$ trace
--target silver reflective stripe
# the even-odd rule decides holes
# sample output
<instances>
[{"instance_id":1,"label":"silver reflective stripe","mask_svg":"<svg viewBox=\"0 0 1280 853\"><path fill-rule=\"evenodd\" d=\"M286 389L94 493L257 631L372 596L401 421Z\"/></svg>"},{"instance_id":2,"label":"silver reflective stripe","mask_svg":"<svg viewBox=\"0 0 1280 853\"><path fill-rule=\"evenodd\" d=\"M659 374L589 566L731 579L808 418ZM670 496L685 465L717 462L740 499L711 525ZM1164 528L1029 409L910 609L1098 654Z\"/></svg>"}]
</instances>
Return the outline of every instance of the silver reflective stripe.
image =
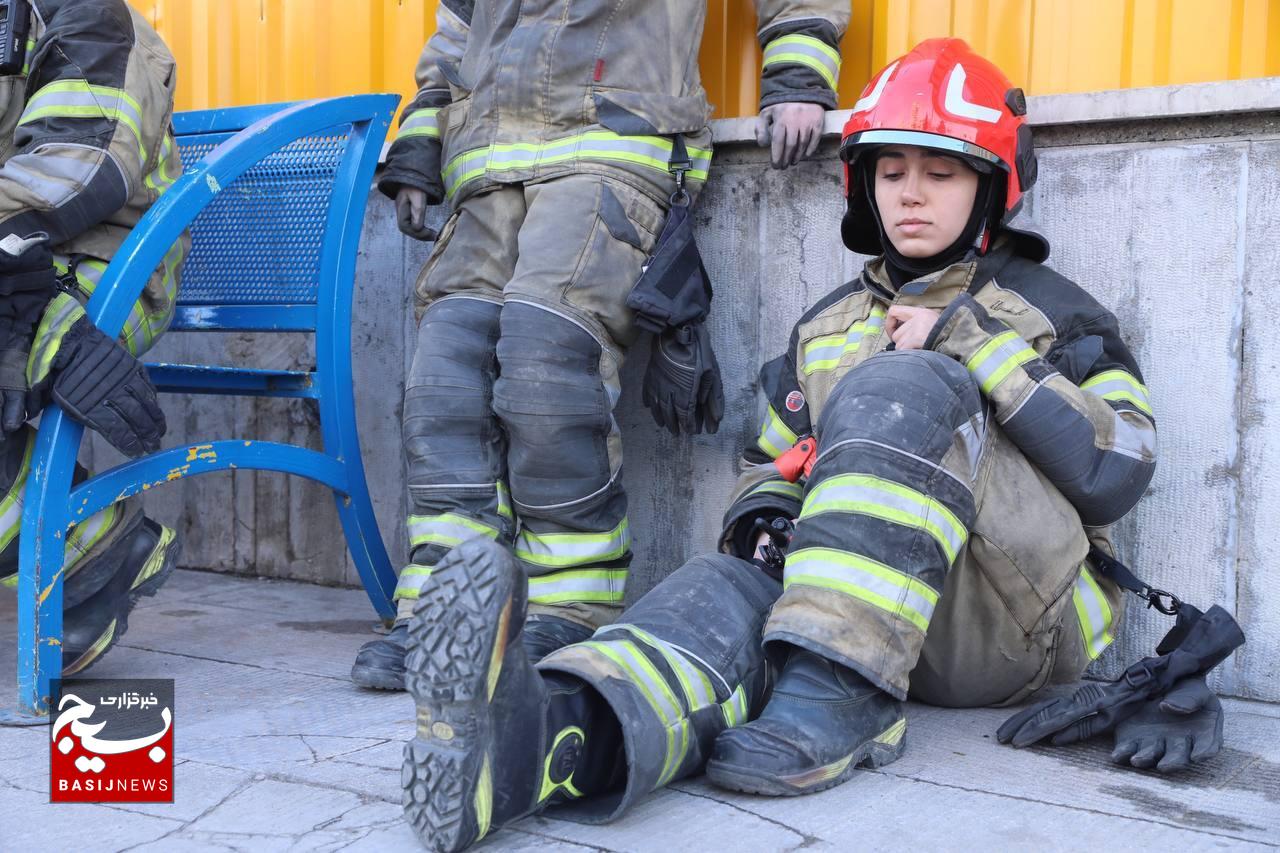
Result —
<instances>
[{"instance_id":1,"label":"silver reflective stripe","mask_svg":"<svg viewBox=\"0 0 1280 853\"><path fill-rule=\"evenodd\" d=\"M819 73L829 88L836 89L840 66L840 57L838 52L819 39L801 34L791 34L772 40L766 46L762 65L767 67L773 64L790 63L804 65Z\"/></svg>"},{"instance_id":2,"label":"silver reflective stripe","mask_svg":"<svg viewBox=\"0 0 1280 853\"><path fill-rule=\"evenodd\" d=\"M577 533L563 532L540 534L526 528L521 531L515 543L515 553L518 558L540 566L561 567L573 566L592 561L605 561L622 557L630 548L631 540L628 521L624 518L614 530L600 533Z\"/></svg>"},{"instance_id":3,"label":"silver reflective stripe","mask_svg":"<svg viewBox=\"0 0 1280 853\"><path fill-rule=\"evenodd\" d=\"M984 418L980 414L973 417L954 431L955 439L965 453L969 464L969 475L971 479L976 478L979 463L985 437L985 429Z\"/></svg>"},{"instance_id":4,"label":"silver reflective stripe","mask_svg":"<svg viewBox=\"0 0 1280 853\"><path fill-rule=\"evenodd\" d=\"M640 690L665 726L670 726L681 720L682 712L674 695L653 664L635 644L629 641L593 641L584 642L581 646L597 651L617 663L628 678Z\"/></svg>"},{"instance_id":5,"label":"silver reflective stripe","mask_svg":"<svg viewBox=\"0 0 1280 853\"><path fill-rule=\"evenodd\" d=\"M1095 659L1109 646L1113 639L1111 632L1112 616L1111 608L1102 591L1093 578L1086 564L1082 565L1080 574L1075 583L1073 591L1073 602L1080 626L1085 647L1090 659Z\"/></svg>"},{"instance_id":6,"label":"silver reflective stripe","mask_svg":"<svg viewBox=\"0 0 1280 853\"><path fill-rule=\"evenodd\" d=\"M74 527L68 538L66 549L66 556L68 563L77 560L85 555L101 537L104 531L114 522L116 505L112 504Z\"/></svg>"},{"instance_id":7,"label":"silver reflective stripe","mask_svg":"<svg viewBox=\"0 0 1280 853\"><path fill-rule=\"evenodd\" d=\"M477 536L482 536L492 539L498 539L499 531L494 527L456 513L445 513L434 516L410 516L407 524L411 545L415 547L425 544L434 544L452 547Z\"/></svg>"},{"instance_id":8,"label":"silver reflective stripe","mask_svg":"<svg viewBox=\"0 0 1280 853\"><path fill-rule=\"evenodd\" d=\"M404 138L416 136L425 136L439 139L440 134L437 117L440 108L422 108L409 114L399 128L397 138Z\"/></svg>"},{"instance_id":9,"label":"silver reflective stripe","mask_svg":"<svg viewBox=\"0 0 1280 853\"><path fill-rule=\"evenodd\" d=\"M99 159L93 163L74 157L60 156L53 154L21 154L13 157L4 163L4 170L15 182L26 187L54 206L60 205L76 192L88 184L101 161L100 152L95 152Z\"/></svg>"},{"instance_id":10,"label":"silver reflective stripe","mask_svg":"<svg viewBox=\"0 0 1280 853\"><path fill-rule=\"evenodd\" d=\"M1142 461L1152 461L1155 456L1155 430L1139 415L1126 415L1126 413L1116 413L1114 419L1114 451ZM1135 424L1130 418L1142 421Z\"/></svg>"},{"instance_id":11,"label":"silver reflective stripe","mask_svg":"<svg viewBox=\"0 0 1280 853\"><path fill-rule=\"evenodd\" d=\"M967 363L969 368L978 382L983 392L990 393L1019 365L1036 357L1035 353L1016 332L1009 332L996 336L990 343L999 343L995 347L985 346Z\"/></svg>"},{"instance_id":12,"label":"silver reflective stripe","mask_svg":"<svg viewBox=\"0 0 1280 853\"><path fill-rule=\"evenodd\" d=\"M739 685L726 702L720 703L725 719L726 725L731 728L743 724L748 718L748 705L744 687Z\"/></svg>"},{"instance_id":13,"label":"silver reflective stripe","mask_svg":"<svg viewBox=\"0 0 1280 853\"><path fill-rule=\"evenodd\" d=\"M765 421L757 441L758 446L771 458L776 459L797 442L798 437L781 419L771 405L767 405Z\"/></svg>"},{"instance_id":14,"label":"silver reflective stripe","mask_svg":"<svg viewBox=\"0 0 1280 853\"><path fill-rule=\"evenodd\" d=\"M968 539L968 530L953 513L937 500L903 485L868 475L846 474L833 477L812 488L806 498L800 515L802 519L825 512L846 512L873 516L880 519L926 531L942 546L950 564Z\"/></svg>"},{"instance_id":15,"label":"silver reflective stripe","mask_svg":"<svg viewBox=\"0 0 1280 853\"><path fill-rule=\"evenodd\" d=\"M618 631L627 632L660 653L676 675L685 693L690 713L701 708L716 704L715 693L710 681L700 668L685 658L680 649L631 624L615 623L604 628L597 632L597 637L607 632Z\"/></svg>"},{"instance_id":16,"label":"silver reflective stripe","mask_svg":"<svg viewBox=\"0 0 1280 853\"><path fill-rule=\"evenodd\" d=\"M805 549L794 554L786 561L785 576L787 585L804 582L803 578L825 579L834 582L832 588L869 602L895 615L901 615L925 630L934 610L937 597L926 597L918 588L927 586L910 576L862 556L845 552L834 554L823 549ZM904 606L920 616L919 621L901 610ZM871 596L859 595L858 591L868 592ZM838 562L831 557L843 558Z\"/></svg>"},{"instance_id":17,"label":"silver reflective stripe","mask_svg":"<svg viewBox=\"0 0 1280 853\"><path fill-rule=\"evenodd\" d=\"M530 602L549 604L577 601L608 603L621 603L625 592L625 585L628 572L624 569L587 569L572 571L560 571L545 575L530 576L528 580Z\"/></svg>"}]
</instances>

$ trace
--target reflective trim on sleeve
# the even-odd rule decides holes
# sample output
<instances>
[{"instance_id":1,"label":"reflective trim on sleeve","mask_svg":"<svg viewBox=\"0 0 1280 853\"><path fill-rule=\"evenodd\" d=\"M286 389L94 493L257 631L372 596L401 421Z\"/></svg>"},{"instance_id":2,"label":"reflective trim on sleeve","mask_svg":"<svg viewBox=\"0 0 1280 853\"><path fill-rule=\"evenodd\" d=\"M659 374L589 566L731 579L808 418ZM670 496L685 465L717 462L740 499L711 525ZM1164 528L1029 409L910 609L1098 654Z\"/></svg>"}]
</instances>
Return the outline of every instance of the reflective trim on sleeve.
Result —
<instances>
[{"instance_id":1,"label":"reflective trim on sleeve","mask_svg":"<svg viewBox=\"0 0 1280 853\"><path fill-rule=\"evenodd\" d=\"M28 361L27 374L29 385L36 385L47 377L51 369L53 360L65 335L76 321L85 314L83 308L74 297L66 293L58 293L46 308L37 329Z\"/></svg>"},{"instance_id":2,"label":"reflective trim on sleeve","mask_svg":"<svg viewBox=\"0 0 1280 853\"><path fill-rule=\"evenodd\" d=\"M84 521L74 526L67 540L65 551L65 564L69 567L83 558L103 537L116 521L118 504L113 503ZM72 572L68 569L68 576Z\"/></svg>"},{"instance_id":3,"label":"reflective trim on sleeve","mask_svg":"<svg viewBox=\"0 0 1280 853\"><path fill-rule=\"evenodd\" d=\"M802 371L805 375L811 375L816 372L835 369L843 357L857 351L864 337L870 334L878 333L883 327L886 308L877 305L864 320L860 320L851 325L845 332L816 338L805 343L803 347L803 356Z\"/></svg>"},{"instance_id":4,"label":"reflective trim on sleeve","mask_svg":"<svg viewBox=\"0 0 1280 853\"><path fill-rule=\"evenodd\" d=\"M92 84L82 79L61 79L43 86L27 103L18 121L20 126L46 118L82 118L115 120L129 129L138 144L139 164L144 166L147 158L141 129L143 121L142 110L138 102L125 90L112 87Z\"/></svg>"},{"instance_id":5,"label":"reflective trim on sleeve","mask_svg":"<svg viewBox=\"0 0 1280 853\"><path fill-rule=\"evenodd\" d=\"M396 140L417 137L426 137L439 139L441 135L437 119L440 107L432 107L418 109L406 114L397 134Z\"/></svg>"},{"instance_id":6,"label":"reflective trim on sleeve","mask_svg":"<svg viewBox=\"0 0 1280 853\"><path fill-rule=\"evenodd\" d=\"M530 603L545 604L561 604L575 602L622 604L627 576L627 569L579 569L532 576L528 578Z\"/></svg>"},{"instance_id":7,"label":"reflective trim on sleeve","mask_svg":"<svg viewBox=\"0 0 1280 853\"><path fill-rule=\"evenodd\" d=\"M144 178L144 185L151 189L159 194L163 194L176 180L181 174L181 162L180 157L176 155L176 148L174 144L172 135L166 132L162 144L159 162L156 168Z\"/></svg>"},{"instance_id":8,"label":"reflective trim on sleeve","mask_svg":"<svg viewBox=\"0 0 1280 853\"><path fill-rule=\"evenodd\" d=\"M593 562L603 562L623 557L630 550L631 540L628 520L624 518L612 531L587 533L571 532L537 533L526 528L522 529L515 542L514 554L517 558L536 566L547 568L562 568L582 565Z\"/></svg>"},{"instance_id":9,"label":"reflective trim on sleeve","mask_svg":"<svg viewBox=\"0 0 1280 853\"><path fill-rule=\"evenodd\" d=\"M1148 388L1125 370L1115 369L1102 372L1091 376L1079 387L1105 400L1127 402L1149 416L1153 415Z\"/></svg>"},{"instance_id":10,"label":"reflective trim on sleeve","mask_svg":"<svg viewBox=\"0 0 1280 853\"><path fill-rule=\"evenodd\" d=\"M796 584L827 589L850 596L882 610L913 625L922 631L926 631L938 599L938 593L920 580L863 555L831 549L807 548L788 554L784 576L784 590Z\"/></svg>"},{"instance_id":11,"label":"reflective trim on sleeve","mask_svg":"<svg viewBox=\"0 0 1280 853\"><path fill-rule=\"evenodd\" d=\"M1112 632L1114 620L1110 605L1104 593L1093 577L1087 565L1083 564L1073 589L1073 602L1078 619L1085 650L1090 660L1097 659L1114 640Z\"/></svg>"},{"instance_id":12,"label":"reflective trim on sleeve","mask_svg":"<svg viewBox=\"0 0 1280 853\"><path fill-rule=\"evenodd\" d=\"M836 90L841 63L841 58L839 52L818 38L801 34L791 34L774 39L765 46L762 68L780 64L797 64L805 66L817 72L831 90Z\"/></svg>"},{"instance_id":13,"label":"reflective trim on sleeve","mask_svg":"<svg viewBox=\"0 0 1280 853\"><path fill-rule=\"evenodd\" d=\"M770 403L767 408L766 417L757 441L757 446L772 459L776 459L784 453L798 441L798 437L781 419Z\"/></svg>"},{"instance_id":14,"label":"reflective trim on sleeve","mask_svg":"<svg viewBox=\"0 0 1280 853\"><path fill-rule=\"evenodd\" d=\"M842 474L827 479L812 488L806 497L799 518L803 519L827 512L844 512L865 515L925 532L937 542L947 559L948 566L953 562L968 538L968 530L955 514L934 498L893 481L865 474Z\"/></svg>"},{"instance_id":15,"label":"reflective trim on sleeve","mask_svg":"<svg viewBox=\"0 0 1280 853\"><path fill-rule=\"evenodd\" d=\"M985 394L990 394L1018 367L1038 357L1036 352L1015 331L1011 330L998 334L990 339L967 361L966 366L978 381L981 389Z\"/></svg>"}]
</instances>

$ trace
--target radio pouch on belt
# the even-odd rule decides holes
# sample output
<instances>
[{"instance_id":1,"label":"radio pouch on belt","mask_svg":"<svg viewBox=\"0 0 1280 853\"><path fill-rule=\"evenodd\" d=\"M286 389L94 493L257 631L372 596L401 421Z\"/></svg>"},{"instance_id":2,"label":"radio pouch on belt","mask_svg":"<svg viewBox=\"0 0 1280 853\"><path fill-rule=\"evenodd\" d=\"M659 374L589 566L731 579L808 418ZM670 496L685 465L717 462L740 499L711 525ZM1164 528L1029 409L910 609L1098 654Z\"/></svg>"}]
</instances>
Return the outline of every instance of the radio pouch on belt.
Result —
<instances>
[{"instance_id":1,"label":"radio pouch on belt","mask_svg":"<svg viewBox=\"0 0 1280 853\"><path fill-rule=\"evenodd\" d=\"M26 61L27 38L30 24L30 11L29 0L0 0L0 75L6 76L22 74Z\"/></svg>"}]
</instances>

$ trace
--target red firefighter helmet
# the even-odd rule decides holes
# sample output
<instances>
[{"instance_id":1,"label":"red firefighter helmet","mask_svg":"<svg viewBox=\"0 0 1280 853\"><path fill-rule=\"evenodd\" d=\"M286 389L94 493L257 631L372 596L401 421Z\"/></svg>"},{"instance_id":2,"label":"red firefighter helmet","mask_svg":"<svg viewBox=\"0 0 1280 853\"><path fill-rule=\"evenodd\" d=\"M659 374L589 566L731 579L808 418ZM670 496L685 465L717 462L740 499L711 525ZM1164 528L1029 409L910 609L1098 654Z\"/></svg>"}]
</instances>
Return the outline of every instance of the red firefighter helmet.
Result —
<instances>
[{"instance_id":1,"label":"red firefighter helmet","mask_svg":"<svg viewBox=\"0 0 1280 853\"><path fill-rule=\"evenodd\" d=\"M842 225L842 236L849 249L864 254L879 254L882 250L880 230L867 193L868 182L859 178L859 157L867 151L887 144L907 144L946 151L972 163L980 172L993 174L994 178L981 245L985 252L996 229L1008 230L1021 240L1023 252L1041 261L1048 255L1048 245L1041 236L1011 228L1007 224L1020 207L1023 195L1036 180L1037 166L1026 111L1026 98L993 63L974 52L964 41L953 37L925 40L870 79L845 126L840 151L844 166L845 188L848 205Z\"/></svg>"}]
</instances>

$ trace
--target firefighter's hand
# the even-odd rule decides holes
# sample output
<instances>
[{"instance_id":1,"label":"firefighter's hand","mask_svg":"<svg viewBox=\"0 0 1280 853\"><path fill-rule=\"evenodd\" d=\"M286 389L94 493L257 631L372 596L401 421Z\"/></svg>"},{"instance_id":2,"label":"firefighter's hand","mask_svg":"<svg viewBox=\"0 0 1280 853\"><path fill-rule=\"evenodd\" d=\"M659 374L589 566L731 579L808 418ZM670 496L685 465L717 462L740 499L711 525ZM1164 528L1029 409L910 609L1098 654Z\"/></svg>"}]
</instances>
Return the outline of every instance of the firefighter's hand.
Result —
<instances>
[{"instance_id":1,"label":"firefighter's hand","mask_svg":"<svg viewBox=\"0 0 1280 853\"><path fill-rule=\"evenodd\" d=\"M427 193L423 190L408 186L402 186L396 194L395 203L399 230L407 236L425 242L435 241L437 234L435 230L425 225L425 217L428 204Z\"/></svg>"},{"instance_id":2,"label":"firefighter's hand","mask_svg":"<svg viewBox=\"0 0 1280 853\"><path fill-rule=\"evenodd\" d=\"M762 109L757 120L756 137L759 147L771 146L771 162L774 169L784 169L799 162L802 157L811 156L817 149L822 133L825 110L821 105L803 102L785 102L771 105Z\"/></svg>"},{"instance_id":3,"label":"firefighter's hand","mask_svg":"<svg viewBox=\"0 0 1280 853\"><path fill-rule=\"evenodd\" d=\"M897 350L921 349L940 316L938 311L929 308L895 305L889 308L885 320L885 332L893 342Z\"/></svg>"}]
</instances>

